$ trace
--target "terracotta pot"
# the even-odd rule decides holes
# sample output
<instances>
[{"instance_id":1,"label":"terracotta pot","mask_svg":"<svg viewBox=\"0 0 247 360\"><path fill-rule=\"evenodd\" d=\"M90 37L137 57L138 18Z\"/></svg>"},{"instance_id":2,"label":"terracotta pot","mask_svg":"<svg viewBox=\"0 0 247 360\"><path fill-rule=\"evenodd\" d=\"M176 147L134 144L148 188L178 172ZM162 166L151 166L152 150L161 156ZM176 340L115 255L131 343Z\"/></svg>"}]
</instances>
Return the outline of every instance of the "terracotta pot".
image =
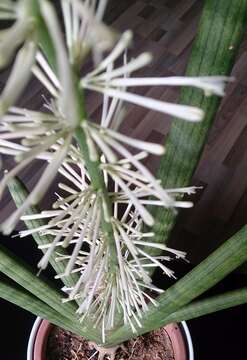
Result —
<instances>
[{"instance_id":1,"label":"terracotta pot","mask_svg":"<svg viewBox=\"0 0 247 360\"><path fill-rule=\"evenodd\" d=\"M165 327L168 334L172 343L175 359L176 360L194 360L194 355L192 342L188 327L184 321L179 324L170 324ZM31 332L29 341L28 346L27 356L27 360L45 360L46 347L49 334L52 326L48 321L37 318L34 324Z\"/></svg>"}]
</instances>

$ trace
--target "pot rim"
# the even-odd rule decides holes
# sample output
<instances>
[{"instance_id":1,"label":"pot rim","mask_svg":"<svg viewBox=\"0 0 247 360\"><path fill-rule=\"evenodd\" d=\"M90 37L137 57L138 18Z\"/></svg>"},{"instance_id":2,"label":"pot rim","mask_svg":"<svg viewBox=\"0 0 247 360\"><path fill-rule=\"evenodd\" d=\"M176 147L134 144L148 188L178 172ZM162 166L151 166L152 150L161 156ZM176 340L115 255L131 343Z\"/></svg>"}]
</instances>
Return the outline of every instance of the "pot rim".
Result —
<instances>
[{"instance_id":1,"label":"pot rim","mask_svg":"<svg viewBox=\"0 0 247 360\"><path fill-rule=\"evenodd\" d=\"M194 349L191 335L189 329L189 328L186 321L181 321L179 324L181 329L183 330L186 341L187 348L188 354L188 359L190 360L194 360Z\"/></svg>"},{"instance_id":2,"label":"pot rim","mask_svg":"<svg viewBox=\"0 0 247 360\"><path fill-rule=\"evenodd\" d=\"M27 360L33 360L33 358L34 346L37 333L43 319L41 317L37 317L33 325L29 338L27 352Z\"/></svg>"},{"instance_id":3,"label":"pot rim","mask_svg":"<svg viewBox=\"0 0 247 360\"><path fill-rule=\"evenodd\" d=\"M37 317L33 325L30 335L28 343L27 354L27 360L33 360L34 346L37 333L43 320L42 318L38 317ZM187 323L184 321L182 321L178 324L184 336L186 348L188 355L188 360L194 360L194 350L191 336Z\"/></svg>"}]
</instances>

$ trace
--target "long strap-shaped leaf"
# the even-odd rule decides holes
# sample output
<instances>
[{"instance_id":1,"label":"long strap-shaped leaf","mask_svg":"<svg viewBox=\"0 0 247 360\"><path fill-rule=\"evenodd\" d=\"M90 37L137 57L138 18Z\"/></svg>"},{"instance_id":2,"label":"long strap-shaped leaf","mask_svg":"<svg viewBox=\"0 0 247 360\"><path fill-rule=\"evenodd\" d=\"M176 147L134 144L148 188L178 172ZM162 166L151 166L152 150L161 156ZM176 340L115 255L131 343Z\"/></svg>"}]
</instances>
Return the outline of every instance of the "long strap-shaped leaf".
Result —
<instances>
[{"instance_id":1,"label":"long strap-shaped leaf","mask_svg":"<svg viewBox=\"0 0 247 360\"><path fill-rule=\"evenodd\" d=\"M72 302L66 303L62 303L61 298L61 293L54 289L53 285L50 285L48 280L44 280L43 281L41 277L37 277L30 267L8 250L0 244L0 271L20 285L41 301L48 305L52 309L56 311L62 318L66 318L73 322L75 329L80 329L86 333L93 334L99 338L97 330L94 330L93 325L88 318L86 321L86 326L84 323L79 325L79 320L75 313L76 311L76 307ZM52 322L52 319L48 318L47 319Z\"/></svg>"},{"instance_id":2,"label":"long strap-shaped leaf","mask_svg":"<svg viewBox=\"0 0 247 360\"><path fill-rule=\"evenodd\" d=\"M61 297L62 294L56 290L55 290L53 286L49 284L48 280L43 280L34 273L30 266L23 262L23 260L19 258L14 254L5 248L4 246L0 245L0 271L20 285L43 301L59 313L69 318L76 320L75 314L76 308L72 302L68 303L62 304Z\"/></svg>"},{"instance_id":3,"label":"long strap-shaped leaf","mask_svg":"<svg viewBox=\"0 0 247 360\"><path fill-rule=\"evenodd\" d=\"M143 315L142 322L142 328L138 328L135 336L139 335L163 326L164 320L170 315L185 305L190 303L194 299L203 293L221 280L228 274L247 260L247 226L245 226L236 234L222 245L199 265L180 280L176 284L172 286L163 294L158 297L159 306L157 307L149 304L149 310ZM112 334L107 345L113 345L119 343L128 339L130 334L131 330L128 326L123 326Z\"/></svg>"},{"instance_id":4,"label":"long strap-shaped leaf","mask_svg":"<svg viewBox=\"0 0 247 360\"><path fill-rule=\"evenodd\" d=\"M28 190L22 182L17 178L10 180L8 186L9 190L14 201L18 209L21 206L29 194ZM65 266L64 262L56 262L56 254L52 253L49 261L52 266L57 274L65 273ZM49 234L41 236L38 232L32 235L38 246L45 244L50 243L55 239ZM47 224L46 223L45 220L41 219L35 220L26 220L25 223L28 229L34 229ZM72 274L72 275L61 278L65 285L71 287L75 285L78 279L78 274ZM38 208L33 206L26 211L25 215L32 215L37 214L40 212ZM65 255L67 254L66 249L62 248L58 249L60 254ZM42 251L45 252L45 250Z\"/></svg>"},{"instance_id":5,"label":"long strap-shaped leaf","mask_svg":"<svg viewBox=\"0 0 247 360\"><path fill-rule=\"evenodd\" d=\"M91 341L99 342L100 340L93 328L88 329L80 325L79 323L67 318L68 317L63 316L46 304L40 300L23 289L7 283L3 281L0 281L0 297L34 314L35 315L47 320L53 324L70 331L79 336L82 336Z\"/></svg>"},{"instance_id":6,"label":"long strap-shaped leaf","mask_svg":"<svg viewBox=\"0 0 247 360\"><path fill-rule=\"evenodd\" d=\"M206 0L196 39L194 43L192 52L186 73L188 76L207 75L229 75L236 56L242 36L244 33L247 22L247 0ZM205 119L199 124L195 124L174 120L166 143L166 152L161 160L157 176L161 180L164 187L169 188L188 186L198 162L211 125L219 106L219 98L215 97L206 98L197 90L189 89L182 89L180 103L198 106L205 111ZM175 223L176 215L174 212L156 208L152 208L152 213L155 219L155 224L153 228L156 236L153 238L158 242L167 242L169 234ZM153 249L151 254L158 254L159 250Z\"/></svg>"},{"instance_id":7,"label":"long strap-shaped leaf","mask_svg":"<svg viewBox=\"0 0 247 360\"><path fill-rule=\"evenodd\" d=\"M76 305L70 302L68 303L62 303L61 298L61 293L54 289L54 287L50 284L48 280L44 280L43 281L41 277L37 277L30 267L24 263L22 259L17 258L15 254L12 253L0 244L0 271L20 285L41 301L48 305L51 309L55 310L59 314L61 314L62 318L66 318L75 323L75 327L77 328L77 324L79 324L79 320L76 314ZM93 329L93 325L88 318L85 324L80 324L82 331L88 332L97 335L99 332ZM48 320L52 322L49 318Z\"/></svg>"},{"instance_id":8,"label":"long strap-shaped leaf","mask_svg":"<svg viewBox=\"0 0 247 360\"><path fill-rule=\"evenodd\" d=\"M193 302L190 304L178 310L162 320L163 324L165 325L172 322L180 322L184 320L188 320L212 313L229 308L239 305L247 303L247 286L245 288L228 292L220 295L215 296L202 300Z\"/></svg>"}]
</instances>

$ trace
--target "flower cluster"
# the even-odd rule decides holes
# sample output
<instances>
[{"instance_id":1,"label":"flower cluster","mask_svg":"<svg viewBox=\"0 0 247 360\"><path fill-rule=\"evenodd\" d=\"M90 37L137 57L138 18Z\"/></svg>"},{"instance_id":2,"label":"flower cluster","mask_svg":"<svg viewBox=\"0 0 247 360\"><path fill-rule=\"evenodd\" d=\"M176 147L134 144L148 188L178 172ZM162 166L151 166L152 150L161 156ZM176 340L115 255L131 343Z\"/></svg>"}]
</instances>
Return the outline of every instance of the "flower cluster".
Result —
<instances>
[{"instance_id":1,"label":"flower cluster","mask_svg":"<svg viewBox=\"0 0 247 360\"><path fill-rule=\"evenodd\" d=\"M43 269L47 266L51 253L56 250L57 260L65 263L65 272L55 277L62 278L73 273L79 273L78 282L71 288L64 287L63 289L68 295L67 301L79 299L81 304L78 309L81 322L89 315L97 327L101 322L102 330L102 339L104 343L106 331L112 329L116 324L116 313L123 314L124 323L129 324L135 333L137 325L141 327L142 312L147 310L147 300L157 305L150 295L149 291L161 292L163 291L154 286L146 270L152 267L160 267L165 274L170 277L175 277L173 271L163 264L164 261L171 261L173 256L177 258L185 258L185 253L171 249L164 245L152 242L153 232L143 232L143 225L142 212L139 208L145 209L141 203L135 206L136 202L129 197L130 189L125 194L115 181L114 192L109 194L114 205L114 210L110 220L113 230L117 253L117 271L113 273L109 272L111 256L107 242L101 227L101 221L103 209L101 194L94 191L90 185L90 179L78 152L74 149L68 158L69 162L63 164L59 170L66 180L59 184L59 188L68 195L64 196L58 195L58 199L54 205L54 210L44 211L39 214L22 216L22 220L49 219L48 223L40 227L22 231L19 236L23 237L37 232L41 235L51 235L55 238L52 243L43 244L39 248L46 251L38 266ZM165 251L171 255L159 256L151 256L144 250L144 246L151 248L155 247ZM146 197L147 193L141 187L136 186L132 191L134 195L140 198ZM59 247L72 247L71 255L59 255ZM168 193L177 192L194 192L194 187L176 190L168 190ZM160 201L156 201L155 205L160 206L164 204ZM151 186L147 194L153 194ZM124 211L119 208L124 203ZM140 157L139 153L136 158Z\"/></svg>"},{"instance_id":2,"label":"flower cluster","mask_svg":"<svg viewBox=\"0 0 247 360\"><path fill-rule=\"evenodd\" d=\"M151 227L155 221L147 206L161 206L166 208L189 207L193 205L190 201L177 201L177 194L194 193L196 188L163 189L161 184L143 164L142 160L150 154L163 155L165 151L163 146L135 139L122 134L118 130L126 115L124 104L126 102L171 115L186 121L195 122L203 120L203 111L195 107L169 103L133 93L128 89L134 86L193 86L201 89L207 94L223 95L226 77L191 77L145 78L131 77L132 73L148 64L153 59L149 53L144 53L132 59L128 60L128 48L132 41L132 31L126 31L120 37L102 22L107 0L60 0L65 30L65 41L54 9L48 0L39 1L40 15L43 19L56 55L56 69L42 51L38 39L35 18L29 11L30 0L19 1L17 8L14 1L4 0L0 6L0 18L16 20L14 24L0 39L0 66L4 66L12 56L17 47L23 44L17 55L10 77L0 97L0 154L14 156L17 165L5 175L0 184L1 194L9 181L34 159L48 163L43 174L23 204L1 225L4 233L10 233L20 218L24 220L47 219L47 225L20 232L21 237L38 232L42 236L49 234L53 236L53 242L39 246L46 251L38 265L40 269L45 269L52 253L57 252L57 260L65 263L65 272L56 276L62 278L73 273L78 273L78 280L73 287L63 289L69 295L65 301L80 299L79 312L81 321L88 316L94 320L96 326L102 326L102 339L105 340L106 332L116 326L116 314L122 314L125 324L129 324L134 332L141 324L142 313L147 310L147 300L157 305L148 291L162 292L153 285L147 270L152 267L160 267L165 274L174 278L174 273L163 263L174 258L185 258L185 253L151 241L154 233L144 230L147 226ZM14 106L32 73L44 85L51 97L44 105L44 111L36 111L19 108ZM59 184L61 192L52 209L33 215L23 215L30 205L38 203L58 172L64 176L64 182ZM83 96L83 91L95 91L102 94L102 112L99 126L87 116ZM95 67L85 75L79 76L85 57L91 53ZM167 252L165 256L152 257L147 249L155 247ZM87 157L76 142L78 132L82 133ZM103 180L103 186L95 186L94 175ZM60 255L59 247L68 248L68 255ZM133 154L128 148L136 149L137 153ZM91 172L92 167L97 171Z\"/></svg>"},{"instance_id":3,"label":"flower cluster","mask_svg":"<svg viewBox=\"0 0 247 360\"><path fill-rule=\"evenodd\" d=\"M66 42L71 63L80 65L83 61L90 50L96 63L102 58L102 52L110 49L113 45L115 41L115 33L108 27L102 21L107 5L107 0L102 0L98 2L92 0L87 1L71 0L61 0L61 5L64 19Z\"/></svg>"}]
</instances>

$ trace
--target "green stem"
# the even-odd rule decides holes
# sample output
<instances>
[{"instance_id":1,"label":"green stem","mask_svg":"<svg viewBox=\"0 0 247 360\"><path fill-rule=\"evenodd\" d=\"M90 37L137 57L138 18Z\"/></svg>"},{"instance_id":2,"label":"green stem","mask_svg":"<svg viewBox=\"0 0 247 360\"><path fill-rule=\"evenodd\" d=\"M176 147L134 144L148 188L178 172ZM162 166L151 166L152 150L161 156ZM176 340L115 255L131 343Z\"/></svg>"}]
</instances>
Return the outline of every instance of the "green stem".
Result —
<instances>
[{"instance_id":1,"label":"green stem","mask_svg":"<svg viewBox=\"0 0 247 360\"><path fill-rule=\"evenodd\" d=\"M106 187L102 170L100 168L100 161L92 161L90 158L89 151L86 140L86 136L84 132L81 127L78 127L75 134L76 138L81 150L86 167L90 176L91 184L95 191L100 193L104 202L106 206L106 209L111 218L112 210L112 203L110 198ZM117 267L118 262L117 259L117 252L114 237L112 225L111 223L106 221L103 216L101 220L102 229L104 233L105 239L108 243L109 248L110 252L110 261L109 261L111 273L115 274ZM83 90L80 86L79 81L79 71L74 70L75 87L75 91L77 99L78 109L79 118L83 121L87 118L85 102L85 98ZM105 211L102 205L102 213Z\"/></svg>"},{"instance_id":2,"label":"green stem","mask_svg":"<svg viewBox=\"0 0 247 360\"><path fill-rule=\"evenodd\" d=\"M112 206L104 180L103 174L100 169L100 165L99 161L91 161L89 155L88 148L86 142L86 138L83 130L79 128L76 132L76 137L79 145L80 145L84 160L91 180L91 184L95 191L100 191L102 197L107 207L108 214L112 214ZM108 243L110 251L110 266L112 273L115 273L117 266L117 254L112 225L109 221L108 223L102 216L101 223L105 238ZM106 211L103 208L102 211Z\"/></svg>"},{"instance_id":3,"label":"green stem","mask_svg":"<svg viewBox=\"0 0 247 360\"><path fill-rule=\"evenodd\" d=\"M90 160L89 152L84 131L79 126L74 134L80 147L84 161L90 177L92 185L95 191L100 191L107 208L107 210L111 218L112 210L112 205L104 180L103 173L99 166L100 164L98 161L94 162ZM50 64L56 72L57 67L56 52L55 52L52 40L41 16L39 11L36 16L39 21L38 26L39 42ZM80 80L80 74L78 69L71 65L71 73L74 79L74 87L76 99L78 118L83 122L87 117L84 94L79 84ZM108 223L102 216L101 223L102 221L102 228L105 238L109 245L110 251L110 271L115 274L117 267L117 254L112 225L109 221Z\"/></svg>"},{"instance_id":4,"label":"green stem","mask_svg":"<svg viewBox=\"0 0 247 360\"><path fill-rule=\"evenodd\" d=\"M36 35L37 41L46 56L48 60L48 62L53 70L54 72L57 66L56 61L56 54L50 38L49 32L45 23L41 15L40 10L39 1L35 0L26 0L26 6L28 6L30 13L30 15L34 17L35 18L36 26Z\"/></svg>"}]
</instances>

